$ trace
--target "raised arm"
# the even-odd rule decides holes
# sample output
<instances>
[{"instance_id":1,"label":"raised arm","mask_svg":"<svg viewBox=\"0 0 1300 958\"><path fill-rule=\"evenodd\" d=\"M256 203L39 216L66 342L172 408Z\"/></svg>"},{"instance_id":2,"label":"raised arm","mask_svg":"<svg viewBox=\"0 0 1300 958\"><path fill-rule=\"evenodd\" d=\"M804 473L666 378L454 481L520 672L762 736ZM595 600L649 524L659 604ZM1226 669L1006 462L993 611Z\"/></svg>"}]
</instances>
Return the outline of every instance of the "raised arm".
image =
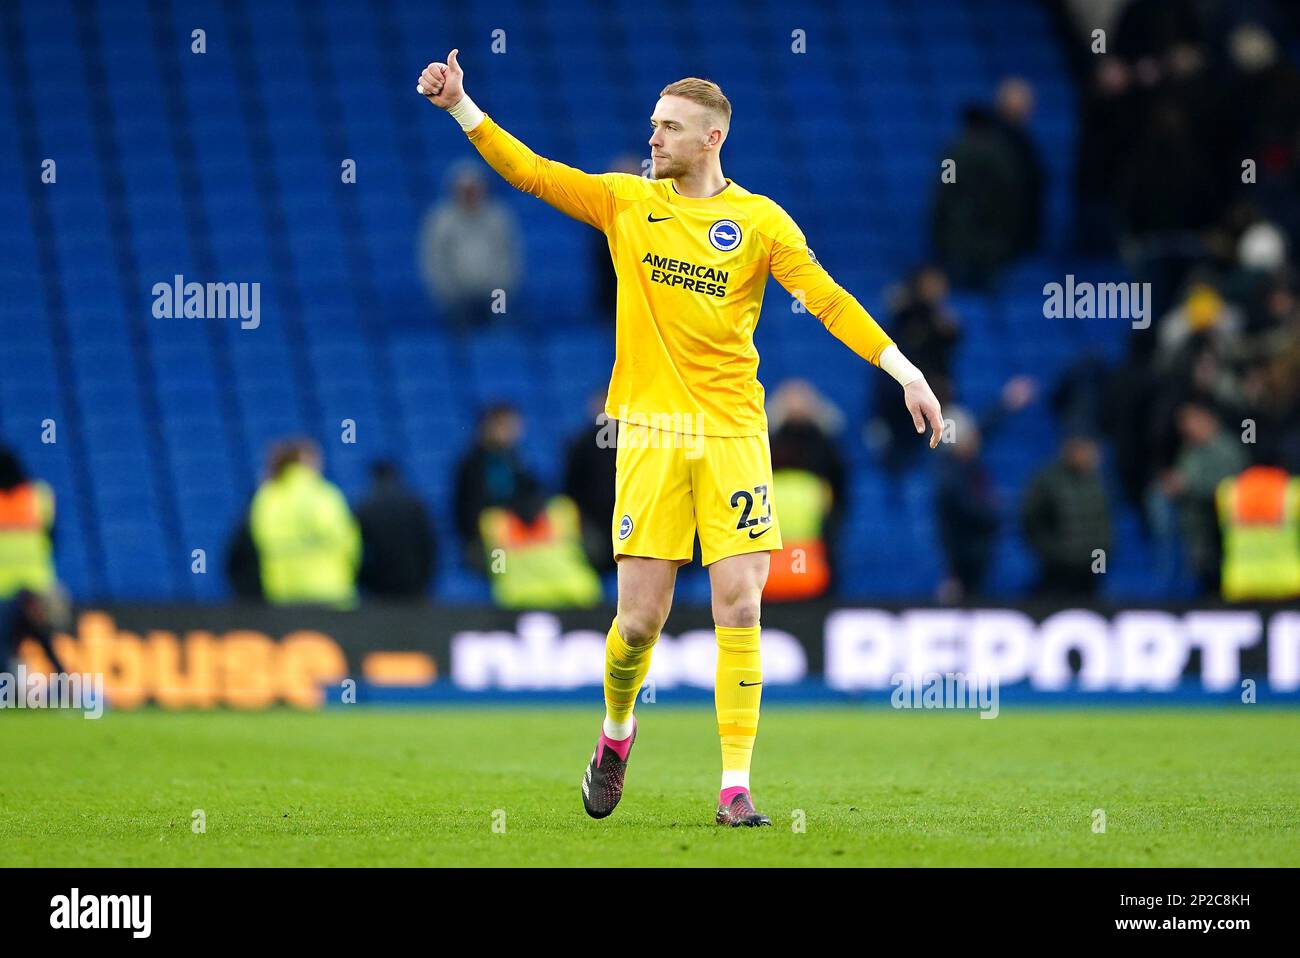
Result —
<instances>
[{"instance_id":1,"label":"raised arm","mask_svg":"<svg viewBox=\"0 0 1300 958\"><path fill-rule=\"evenodd\" d=\"M889 373L904 389L904 399L918 433L924 433L927 419L931 428L930 447L935 448L942 437L943 421L940 406L921 371L905 358L898 347L863 306L834 280L815 258L802 233L785 212L778 208L771 229L770 271L780 284L794 296L836 337L864 359Z\"/></svg>"},{"instance_id":2,"label":"raised arm","mask_svg":"<svg viewBox=\"0 0 1300 958\"><path fill-rule=\"evenodd\" d=\"M464 73L458 62L458 50L451 50L446 63L430 63L421 74L416 90L432 103L450 113L460 124L471 142L493 169L515 188L544 200L565 214L604 231L612 223L617 207L611 176L590 174L538 155L483 113L463 89Z\"/></svg>"}]
</instances>

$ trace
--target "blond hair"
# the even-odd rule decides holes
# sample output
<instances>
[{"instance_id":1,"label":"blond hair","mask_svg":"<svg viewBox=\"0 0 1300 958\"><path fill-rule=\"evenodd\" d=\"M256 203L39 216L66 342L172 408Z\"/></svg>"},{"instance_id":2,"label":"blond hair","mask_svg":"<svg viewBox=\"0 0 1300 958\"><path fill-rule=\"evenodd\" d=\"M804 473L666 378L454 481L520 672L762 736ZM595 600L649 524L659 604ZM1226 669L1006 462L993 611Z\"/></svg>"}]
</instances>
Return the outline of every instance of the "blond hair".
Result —
<instances>
[{"instance_id":1,"label":"blond hair","mask_svg":"<svg viewBox=\"0 0 1300 958\"><path fill-rule=\"evenodd\" d=\"M718 85L710 80L693 77L689 77L673 82L662 89L660 96L677 96L700 105L722 117L724 131L729 128L732 111L731 104Z\"/></svg>"}]
</instances>

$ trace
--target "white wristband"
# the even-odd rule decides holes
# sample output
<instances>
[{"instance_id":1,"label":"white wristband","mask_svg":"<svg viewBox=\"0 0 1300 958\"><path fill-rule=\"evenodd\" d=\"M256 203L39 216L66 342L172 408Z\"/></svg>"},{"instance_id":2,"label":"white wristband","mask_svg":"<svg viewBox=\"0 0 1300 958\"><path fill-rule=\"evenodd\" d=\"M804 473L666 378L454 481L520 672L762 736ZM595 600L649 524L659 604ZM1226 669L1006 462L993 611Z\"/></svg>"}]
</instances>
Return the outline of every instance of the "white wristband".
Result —
<instances>
[{"instance_id":1,"label":"white wristband","mask_svg":"<svg viewBox=\"0 0 1300 958\"><path fill-rule=\"evenodd\" d=\"M460 100L447 111L460 125L465 132L470 132L483 120L484 115L481 110L467 94L463 94Z\"/></svg>"},{"instance_id":2,"label":"white wristband","mask_svg":"<svg viewBox=\"0 0 1300 958\"><path fill-rule=\"evenodd\" d=\"M896 345L891 343L882 352L879 358L879 366L893 377L900 385L905 386L919 379L923 379L923 373L905 357Z\"/></svg>"}]
</instances>

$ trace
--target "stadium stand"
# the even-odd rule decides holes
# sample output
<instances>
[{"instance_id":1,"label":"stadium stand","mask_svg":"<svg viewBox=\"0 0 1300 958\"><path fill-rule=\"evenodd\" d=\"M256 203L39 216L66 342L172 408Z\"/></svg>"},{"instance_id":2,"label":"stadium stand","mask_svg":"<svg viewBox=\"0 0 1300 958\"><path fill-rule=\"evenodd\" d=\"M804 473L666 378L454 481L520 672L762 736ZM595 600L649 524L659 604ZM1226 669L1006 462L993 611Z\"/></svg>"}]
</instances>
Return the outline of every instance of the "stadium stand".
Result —
<instances>
[{"instance_id":1,"label":"stadium stand","mask_svg":"<svg viewBox=\"0 0 1300 958\"><path fill-rule=\"evenodd\" d=\"M1028 0L951 0L943 17L907 0L869 5L832 0L801 15L808 42L830 50L799 71L780 68L762 50L791 42L788 18L773 0L710 2L707 19L732 26L703 35L641 30L643 4L619 0L594 19L572 0L497 3L489 16L455 3L436 24L421 4L195 2L180 9L162 0L91 5L62 0L13 0L0 13L0 175L26 188L0 191L0 219L30 226L1 233L0 433L58 493L58 570L74 595L88 599L216 600L230 595L218 559L253 489L266 443L288 433L308 433L325 443L327 473L351 498L363 491L366 464L382 455L396 459L447 530L451 473L483 402L507 398L525 410L528 462L554 487L567 438L586 421L586 397L606 382L613 353L611 322L591 309L592 267L587 229L493 180L493 195L510 206L523 228L525 276L498 326L456 341L421 291L414 257L419 218L440 193L445 162L473 154L456 129L414 95L413 72L458 42L480 105L539 153L597 172L623 152L644 153L649 108L666 81L693 74L719 81L736 108L723 170L747 189L772 196L792 214L833 276L884 321L884 289L928 255L928 211L936 169L966 101L990 98L999 79L1013 72L1033 84L1040 104L1031 129L1047 166L1046 248L1017 264L993 294L956 293L965 333L954 362L962 401L978 407L1011 375L1029 371L1047 382L1085 349L1117 356L1127 327L1061 320L1053 335L1041 335L1043 284L1090 265L1066 259L1076 128L1072 85L1047 13ZM790 375L811 378L849 417L845 446L854 482L841 562L844 593L875 598L931 595L940 576L929 470L915 465L894 488L860 440L873 374L771 284L757 340L768 390ZM261 282L261 322L153 317L151 288L179 274L192 281ZM1005 501L1014 505L1029 474L1055 447L1055 427L1041 402L992 442L987 454ZM446 602L486 602L487 584L461 566L453 537L443 536L435 593ZM1133 515L1121 515L1110 592L1140 595L1144 549ZM990 591L1015 595L1031 576L1031 559L1009 521ZM706 580L697 568L682 581L684 602L707 596ZM192 549L207 550L209 575L188 575ZM493 29L505 30L506 54L487 54ZM356 444L337 442L344 418L356 421ZM673 0L666 8L704 14L701 0ZM57 183L39 182L43 159L57 161ZM574 44L551 29L556 22L591 41ZM192 30L205 30L206 53L190 52ZM341 181L343 160L356 160L356 184ZM41 442L44 419L57 423L57 442Z\"/></svg>"}]
</instances>

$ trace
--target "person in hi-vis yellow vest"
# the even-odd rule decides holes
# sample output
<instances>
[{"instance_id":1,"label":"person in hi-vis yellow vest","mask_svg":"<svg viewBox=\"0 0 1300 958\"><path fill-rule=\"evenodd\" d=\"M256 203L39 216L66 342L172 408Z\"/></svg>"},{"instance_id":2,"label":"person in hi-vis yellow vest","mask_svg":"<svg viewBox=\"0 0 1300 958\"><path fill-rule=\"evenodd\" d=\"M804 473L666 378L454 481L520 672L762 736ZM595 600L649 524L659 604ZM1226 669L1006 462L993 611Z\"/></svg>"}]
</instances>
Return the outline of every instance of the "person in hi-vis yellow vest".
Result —
<instances>
[{"instance_id":1,"label":"person in hi-vis yellow vest","mask_svg":"<svg viewBox=\"0 0 1300 958\"><path fill-rule=\"evenodd\" d=\"M31 638L41 647L48 662L39 664L41 668L58 667L58 659L51 646L53 630L66 628L68 615L66 595L57 581L53 556L54 494L48 483L29 477L17 455L8 449L0 447L0 671L7 666L10 655L20 655L19 645Z\"/></svg>"},{"instance_id":2,"label":"person in hi-vis yellow vest","mask_svg":"<svg viewBox=\"0 0 1300 958\"><path fill-rule=\"evenodd\" d=\"M1300 480L1277 467L1256 464L1239 475L1223 479L1216 489L1216 504L1222 532L1222 597L1229 601L1260 600L1279 600L1300 597Z\"/></svg>"},{"instance_id":3,"label":"person in hi-vis yellow vest","mask_svg":"<svg viewBox=\"0 0 1300 958\"><path fill-rule=\"evenodd\" d=\"M509 609L551 609L595 606L601 599L600 579L583 552L579 511L574 502L566 496L553 496L539 511L536 500L520 502L517 509L493 506L480 513L480 532L483 540L488 576L496 604Z\"/></svg>"},{"instance_id":4,"label":"person in hi-vis yellow vest","mask_svg":"<svg viewBox=\"0 0 1300 958\"><path fill-rule=\"evenodd\" d=\"M831 579L826 544L823 538L823 526L833 504L833 496L829 482L809 471L796 469L779 469L774 472L773 483L780 490L784 539L783 550L773 553L770 574L763 593L765 599L777 601L794 601L814 598L827 592Z\"/></svg>"},{"instance_id":5,"label":"person in hi-vis yellow vest","mask_svg":"<svg viewBox=\"0 0 1300 958\"><path fill-rule=\"evenodd\" d=\"M24 590L36 593L47 593L56 582L50 531L54 520L54 496L49 486L43 481L23 479L10 486L0 487L0 601L10 600Z\"/></svg>"},{"instance_id":6,"label":"person in hi-vis yellow vest","mask_svg":"<svg viewBox=\"0 0 1300 958\"><path fill-rule=\"evenodd\" d=\"M320 475L321 459L319 447L307 440L290 440L277 444L271 452L267 477L254 496L250 511L250 532L257 551L264 596L270 604L321 603L348 607L356 602L356 579L361 553L360 530L341 491Z\"/></svg>"}]
</instances>

